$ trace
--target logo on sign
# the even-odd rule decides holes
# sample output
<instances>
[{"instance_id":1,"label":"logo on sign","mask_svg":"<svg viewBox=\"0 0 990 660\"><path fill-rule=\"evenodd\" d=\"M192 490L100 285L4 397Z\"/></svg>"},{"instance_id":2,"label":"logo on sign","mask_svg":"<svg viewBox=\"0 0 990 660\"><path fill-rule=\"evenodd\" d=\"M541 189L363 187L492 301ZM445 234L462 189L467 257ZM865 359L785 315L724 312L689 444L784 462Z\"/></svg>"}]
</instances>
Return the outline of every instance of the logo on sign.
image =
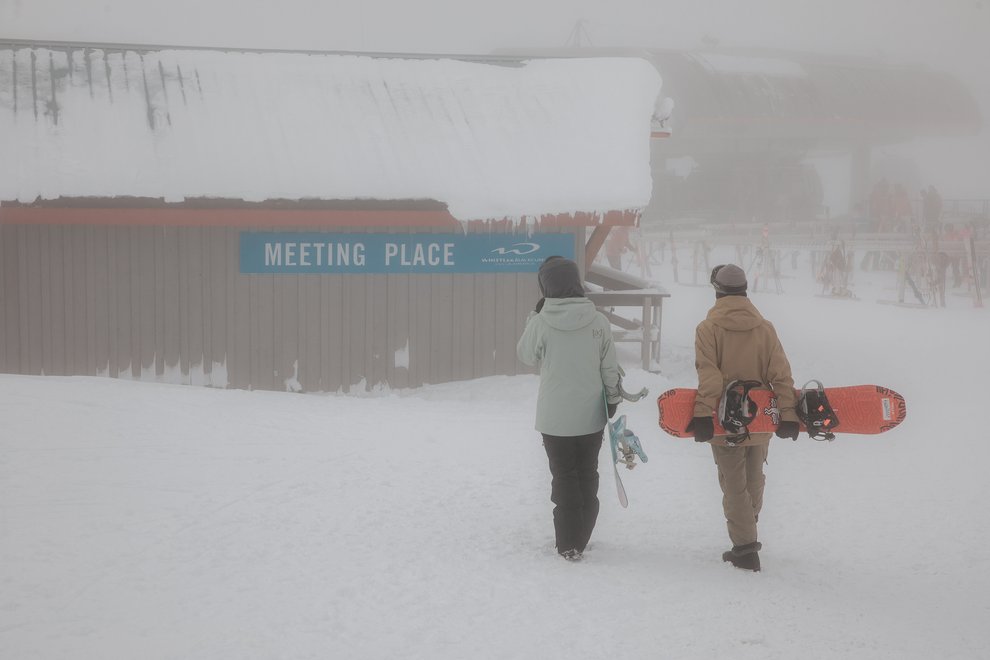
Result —
<instances>
[{"instance_id":1,"label":"logo on sign","mask_svg":"<svg viewBox=\"0 0 990 660\"><path fill-rule=\"evenodd\" d=\"M520 255L520 256L532 253L540 249L540 245L535 243L517 243L510 247L499 247L492 250L490 252L502 255L511 254Z\"/></svg>"}]
</instances>

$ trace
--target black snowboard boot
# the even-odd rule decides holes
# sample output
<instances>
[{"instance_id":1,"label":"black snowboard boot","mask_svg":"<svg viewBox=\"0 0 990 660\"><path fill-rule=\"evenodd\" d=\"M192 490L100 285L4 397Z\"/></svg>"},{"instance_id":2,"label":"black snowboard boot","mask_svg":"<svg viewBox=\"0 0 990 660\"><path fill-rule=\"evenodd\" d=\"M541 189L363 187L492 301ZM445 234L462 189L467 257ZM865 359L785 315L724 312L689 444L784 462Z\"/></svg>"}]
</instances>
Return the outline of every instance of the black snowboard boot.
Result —
<instances>
[{"instance_id":1,"label":"black snowboard boot","mask_svg":"<svg viewBox=\"0 0 990 660\"><path fill-rule=\"evenodd\" d=\"M760 560L758 552L762 547L761 542L755 542L740 546L735 546L729 551L723 553L722 557L723 561L732 563L737 568L757 572L761 570Z\"/></svg>"}]
</instances>

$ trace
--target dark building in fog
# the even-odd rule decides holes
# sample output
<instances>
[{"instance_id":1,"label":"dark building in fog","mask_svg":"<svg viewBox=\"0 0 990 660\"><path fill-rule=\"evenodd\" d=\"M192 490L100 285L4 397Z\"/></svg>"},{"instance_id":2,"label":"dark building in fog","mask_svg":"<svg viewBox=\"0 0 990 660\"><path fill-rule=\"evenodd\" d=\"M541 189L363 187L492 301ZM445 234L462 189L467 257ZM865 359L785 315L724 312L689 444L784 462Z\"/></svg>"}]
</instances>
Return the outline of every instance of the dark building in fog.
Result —
<instances>
[{"instance_id":1,"label":"dark building in fog","mask_svg":"<svg viewBox=\"0 0 990 660\"><path fill-rule=\"evenodd\" d=\"M946 73L918 66L887 64L868 59L794 52L720 49L702 51L585 49L525 51L553 57L635 52L652 61L663 77L663 95L674 99L670 138L653 142L654 194L643 223L682 218L704 221L790 221L811 219L822 212L822 183L815 168L805 161L812 156L849 156L848 191L853 203L867 199L875 149L915 139L976 135L983 126L976 99L962 83ZM668 164L678 158L689 162L680 172Z\"/></svg>"}]
</instances>

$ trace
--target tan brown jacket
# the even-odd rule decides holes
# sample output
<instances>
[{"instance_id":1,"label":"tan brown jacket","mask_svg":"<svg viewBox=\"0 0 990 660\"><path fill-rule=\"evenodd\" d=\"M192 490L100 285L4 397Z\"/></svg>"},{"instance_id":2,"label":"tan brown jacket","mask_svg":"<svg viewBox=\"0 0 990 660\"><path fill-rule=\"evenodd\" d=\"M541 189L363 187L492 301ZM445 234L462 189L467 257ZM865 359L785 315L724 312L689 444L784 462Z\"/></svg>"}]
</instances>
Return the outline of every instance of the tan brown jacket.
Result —
<instances>
[{"instance_id":1,"label":"tan brown jacket","mask_svg":"<svg viewBox=\"0 0 990 660\"><path fill-rule=\"evenodd\" d=\"M716 408L725 386L732 380L758 380L776 393L782 421L797 421L795 409L796 397L791 369L773 325L763 317L746 296L727 296L717 300L705 319L697 326L695 343L697 372L699 383L694 412L695 416L711 415ZM754 433L746 444L769 443L770 433ZM717 436L712 443L724 444L724 440Z\"/></svg>"}]
</instances>

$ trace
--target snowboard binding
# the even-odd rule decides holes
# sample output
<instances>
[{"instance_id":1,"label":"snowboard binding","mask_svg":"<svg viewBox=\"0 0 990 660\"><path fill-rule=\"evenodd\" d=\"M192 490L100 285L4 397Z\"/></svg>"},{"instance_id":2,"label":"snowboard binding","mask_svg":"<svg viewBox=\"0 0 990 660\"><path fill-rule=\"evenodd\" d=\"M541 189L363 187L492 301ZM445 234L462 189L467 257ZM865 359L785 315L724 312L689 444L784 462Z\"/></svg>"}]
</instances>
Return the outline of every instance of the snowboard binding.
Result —
<instances>
[{"instance_id":1,"label":"snowboard binding","mask_svg":"<svg viewBox=\"0 0 990 660\"><path fill-rule=\"evenodd\" d=\"M750 380L733 380L727 384L720 400L718 411L719 423L729 433L724 442L730 446L737 446L745 442L750 436L748 426L756 417L758 410L757 406L749 396L749 391L755 388L762 387L762 382Z\"/></svg>"},{"instance_id":2,"label":"snowboard binding","mask_svg":"<svg viewBox=\"0 0 990 660\"><path fill-rule=\"evenodd\" d=\"M832 441L835 437L834 431L839 425L839 420L827 399L822 383L816 380L810 380L803 386L796 408L796 413L799 419L805 426L810 437L815 440L824 441ZM808 390L808 385L812 383L816 384L817 388Z\"/></svg>"},{"instance_id":3,"label":"snowboard binding","mask_svg":"<svg viewBox=\"0 0 990 660\"><path fill-rule=\"evenodd\" d=\"M616 464L623 464L627 469L631 470L637 465L636 460L637 456L643 463L648 462L648 458L643 449L639 439L632 430L626 428L626 415L621 415L616 421L609 424L610 439L615 447L614 457Z\"/></svg>"}]
</instances>

